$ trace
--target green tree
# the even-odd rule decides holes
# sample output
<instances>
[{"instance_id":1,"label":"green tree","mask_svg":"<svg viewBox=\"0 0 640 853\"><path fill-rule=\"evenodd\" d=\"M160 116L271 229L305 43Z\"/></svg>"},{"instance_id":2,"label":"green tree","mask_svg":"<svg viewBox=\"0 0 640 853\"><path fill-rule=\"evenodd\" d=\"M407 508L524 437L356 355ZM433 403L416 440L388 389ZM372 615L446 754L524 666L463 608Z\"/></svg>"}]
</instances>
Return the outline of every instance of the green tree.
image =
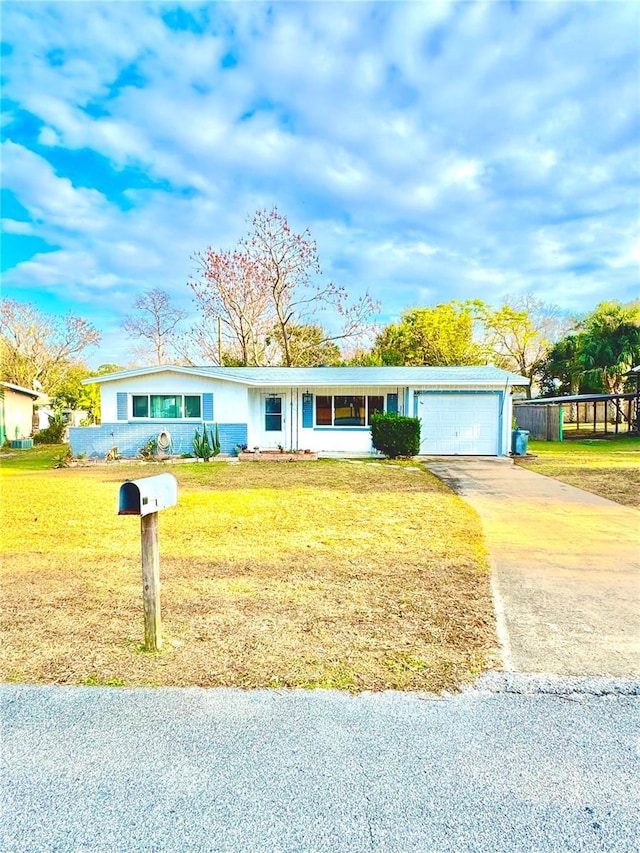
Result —
<instances>
[{"instance_id":1,"label":"green tree","mask_svg":"<svg viewBox=\"0 0 640 853\"><path fill-rule=\"evenodd\" d=\"M100 403L101 398L99 385L94 383L88 384L81 384L88 378L126 370L122 366L111 364L102 364L97 370L91 371L85 364L74 364L69 369L63 381L59 386L56 394L52 401L55 408L84 409L89 419L94 423L98 422L101 416Z\"/></svg>"},{"instance_id":2,"label":"green tree","mask_svg":"<svg viewBox=\"0 0 640 853\"><path fill-rule=\"evenodd\" d=\"M563 335L570 323L568 319L561 316L558 308L543 302L530 294L505 301L497 310L487 305L480 312L485 332L485 343L491 353L491 359L498 367L515 372L530 379L531 384L527 388L527 396L531 398L533 390L543 374L549 347Z\"/></svg>"},{"instance_id":3,"label":"green tree","mask_svg":"<svg viewBox=\"0 0 640 853\"><path fill-rule=\"evenodd\" d=\"M617 394L622 392L625 384L625 373L640 363L640 300L625 304L615 301L601 303L581 322L580 344L577 358L582 367L584 376L589 379L600 378L608 393Z\"/></svg>"},{"instance_id":4,"label":"green tree","mask_svg":"<svg viewBox=\"0 0 640 853\"><path fill-rule=\"evenodd\" d=\"M569 334L562 338L550 347L542 367L542 375L541 382L544 391L554 395L560 393L575 395L580 393L581 381L583 374L583 367L578 357L580 352L581 338L579 334Z\"/></svg>"},{"instance_id":5,"label":"green tree","mask_svg":"<svg viewBox=\"0 0 640 853\"><path fill-rule=\"evenodd\" d=\"M473 338L478 313L485 307L478 301L457 302L453 301L432 307L414 308L403 312L399 323L388 325L376 338L372 356L384 365L423 365L446 366L482 364L486 363L487 353L483 346Z\"/></svg>"}]
</instances>

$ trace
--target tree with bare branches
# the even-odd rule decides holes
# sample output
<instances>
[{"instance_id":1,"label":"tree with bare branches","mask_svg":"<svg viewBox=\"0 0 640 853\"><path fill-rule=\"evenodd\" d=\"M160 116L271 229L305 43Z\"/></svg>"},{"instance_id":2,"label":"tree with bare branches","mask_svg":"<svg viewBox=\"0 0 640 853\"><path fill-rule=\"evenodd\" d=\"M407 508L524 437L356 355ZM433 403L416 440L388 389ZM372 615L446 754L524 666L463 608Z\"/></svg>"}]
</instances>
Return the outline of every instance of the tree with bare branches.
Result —
<instances>
[{"instance_id":1,"label":"tree with bare branches","mask_svg":"<svg viewBox=\"0 0 640 853\"><path fill-rule=\"evenodd\" d=\"M124 318L123 327L128 336L135 340L145 339L149 344L136 348L137 354L144 360L151 358L155 364L160 365L172 362L175 355L175 343L180 322L187 317L187 313L173 304L168 293L162 289L156 288L144 292L137 297L133 305L133 313Z\"/></svg>"},{"instance_id":2,"label":"tree with bare branches","mask_svg":"<svg viewBox=\"0 0 640 853\"><path fill-rule=\"evenodd\" d=\"M205 317L219 316L242 364L251 365L281 364L287 367L309 362L309 354L304 352L306 339L309 347L316 348L366 336L372 327L372 318L377 308L368 293L350 305L345 289L330 282L322 283L317 248L308 229L298 234L291 229L286 218L275 208L257 211L251 222L252 229L233 251L219 251L210 247L195 255L199 276L190 282L200 309ZM317 319L321 311L330 311L342 321L342 328L336 333L327 332ZM321 332L301 337L300 328L312 327Z\"/></svg>"},{"instance_id":3,"label":"tree with bare branches","mask_svg":"<svg viewBox=\"0 0 640 853\"><path fill-rule=\"evenodd\" d=\"M262 366L269 363L269 332L273 327L275 320L267 283L259 266L243 251L215 251L210 247L194 256L199 268L200 278L189 282L204 320L195 330L201 349L211 335L209 331L214 320L220 318L224 327L227 346L242 365Z\"/></svg>"},{"instance_id":4,"label":"tree with bare branches","mask_svg":"<svg viewBox=\"0 0 640 853\"><path fill-rule=\"evenodd\" d=\"M78 356L88 348L99 343L101 334L88 320L69 314L63 316L48 315L40 311L32 304L4 298L0 303L0 374L3 380L31 389L38 385L50 396L55 396L60 386L65 382L69 369L78 364Z\"/></svg>"}]
</instances>

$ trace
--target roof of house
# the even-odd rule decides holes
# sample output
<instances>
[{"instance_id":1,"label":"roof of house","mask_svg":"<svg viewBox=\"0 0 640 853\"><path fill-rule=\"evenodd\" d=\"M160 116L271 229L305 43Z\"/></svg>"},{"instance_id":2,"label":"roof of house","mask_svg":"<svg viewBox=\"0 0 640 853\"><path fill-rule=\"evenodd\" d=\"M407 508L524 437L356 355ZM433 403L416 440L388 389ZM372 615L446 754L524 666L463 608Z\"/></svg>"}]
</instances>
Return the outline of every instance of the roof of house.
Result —
<instances>
[{"instance_id":1,"label":"roof of house","mask_svg":"<svg viewBox=\"0 0 640 853\"><path fill-rule=\"evenodd\" d=\"M499 385L529 385L529 379L493 366L422 367L315 367L311 368L285 367L189 367L170 365L161 365L99 376L84 380L83 384L96 383L101 384L131 378L169 372L204 376L251 386L303 386L307 387L334 385L352 386L365 385L391 386L430 385L444 385L469 386L490 384Z\"/></svg>"},{"instance_id":2,"label":"roof of house","mask_svg":"<svg viewBox=\"0 0 640 853\"><path fill-rule=\"evenodd\" d=\"M18 393L21 393L30 396L33 400L40 399L46 399L47 395L32 389L25 388L14 384L2 381L0 385Z\"/></svg>"}]
</instances>

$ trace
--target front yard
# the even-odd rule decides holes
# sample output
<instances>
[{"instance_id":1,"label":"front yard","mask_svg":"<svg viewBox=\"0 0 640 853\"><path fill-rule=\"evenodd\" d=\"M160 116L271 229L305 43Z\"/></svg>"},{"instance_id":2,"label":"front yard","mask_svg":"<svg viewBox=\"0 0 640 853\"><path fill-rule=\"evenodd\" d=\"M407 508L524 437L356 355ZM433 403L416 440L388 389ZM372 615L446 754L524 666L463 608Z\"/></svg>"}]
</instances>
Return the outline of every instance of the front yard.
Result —
<instances>
[{"instance_id":1,"label":"front yard","mask_svg":"<svg viewBox=\"0 0 640 853\"><path fill-rule=\"evenodd\" d=\"M633 507L640 507L640 438L570 440L561 443L555 442L535 441L529 442L529 450L536 458L516 459L516 463L538 473L549 476L612 500Z\"/></svg>"},{"instance_id":2,"label":"front yard","mask_svg":"<svg viewBox=\"0 0 640 853\"><path fill-rule=\"evenodd\" d=\"M2 459L2 576L0 595L4 680L82 684L268 687L334 687L353 691L391 689L436 690L455 688L495 662L494 618L479 520L472 510L429 473L396 467L327 460L301 463L186 464L169 467L130 465L53 470L47 467L58 450L40 449ZM153 474L169 469L179 480L179 506L160 512L160 532L164 649L158 654L141 650L143 633L138 518L116 516L117 489L124 480Z\"/></svg>"}]
</instances>

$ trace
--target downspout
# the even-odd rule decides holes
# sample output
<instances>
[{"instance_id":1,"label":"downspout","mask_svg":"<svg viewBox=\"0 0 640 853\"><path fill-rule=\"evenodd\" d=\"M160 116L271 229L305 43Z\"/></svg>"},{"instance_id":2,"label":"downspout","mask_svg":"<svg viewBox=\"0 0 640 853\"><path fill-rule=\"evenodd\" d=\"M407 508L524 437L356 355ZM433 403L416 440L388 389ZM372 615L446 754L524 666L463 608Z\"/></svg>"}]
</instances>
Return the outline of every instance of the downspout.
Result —
<instances>
[{"instance_id":1,"label":"downspout","mask_svg":"<svg viewBox=\"0 0 640 853\"><path fill-rule=\"evenodd\" d=\"M294 432L293 413L294 409L293 404L293 388L291 388L290 393L290 440L289 445L292 450L297 449L294 446Z\"/></svg>"},{"instance_id":2,"label":"downspout","mask_svg":"<svg viewBox=\"0 0 640 853\"><path fill-rule=\"evenodd\" d=\"M505 443L505 431L508 437L511 431L511 426L513 415L513 410L511 401L509 381L506 379L503 395L501 418L502 420L502 429L500 430L499 443L500 441L498 456L508 456L510 448L509 438L507 438L506 444L506 448L504 447ZM508 410L509 418L505 418L505 409L508 399L510 403Z\"/></svg>"},{"instance_id":3,"label":"downspout","mask_svg":"<svg viewBox=\"0 0 640 853\"><path fill-rule=\"evenodd\" d=\"M296 387L296 445L295 449L300 450L299 434L300 424L300 409L299 392L299 388Z\"/></svg>"}]
</instances>

